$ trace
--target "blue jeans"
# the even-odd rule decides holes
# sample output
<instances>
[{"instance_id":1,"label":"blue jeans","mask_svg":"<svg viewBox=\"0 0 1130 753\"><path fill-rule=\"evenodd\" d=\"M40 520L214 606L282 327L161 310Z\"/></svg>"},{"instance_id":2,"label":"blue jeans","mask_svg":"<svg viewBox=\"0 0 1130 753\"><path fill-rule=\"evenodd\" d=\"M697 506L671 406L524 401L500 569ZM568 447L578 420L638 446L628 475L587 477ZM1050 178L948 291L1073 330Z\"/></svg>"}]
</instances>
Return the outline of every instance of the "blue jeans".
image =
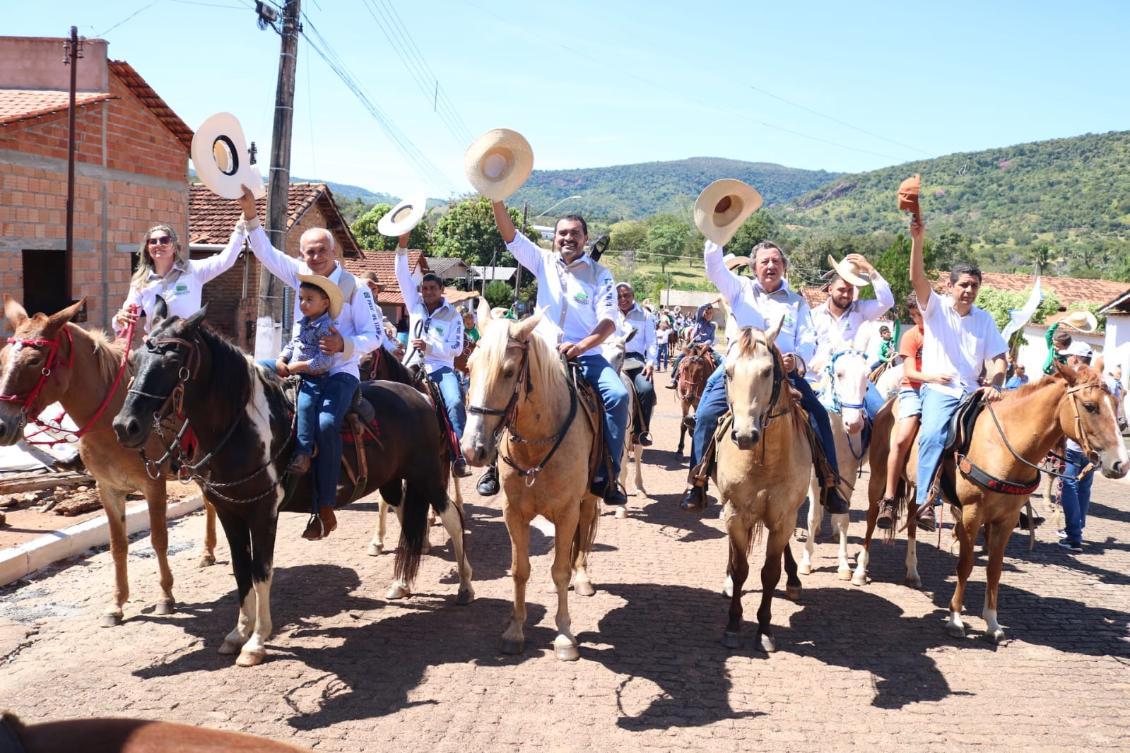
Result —
<instances>
[{"instance_id":1,"label":"blue jeans","mask_svg":"<svg viewBox=\"0 0 1130 753\"><path fill-rule=\"evenodd\" d=\"M868 418L873 419L881 409L885 402L874 383L869 381L864 399L864 405Z\"/></svg>"},{"instance_id":2,"label":"blue jeans","mask_svg":"<svg viewBox=\"0 0 1130 753\"><path fill-rule=\"evenodd\" d=\"M618 374L603 356L598 354L590 354L576 359L585 380L599 391L604 405L604 434L611 460L610 474L604 478L611 481L618 480L625 439L624 435L628 418L628 393Z\"/></svg>"},{"instance_id":3,"label":"blue jeans","mask_svg":"<svg viewBox=\"0 0 1130 753\"><path fill-rule=\"evenodd\" d=\"M462 439L466 418L466 411L464 405L461 378L452 368L445 366L429 374L429 379L438 386L444 401L448 417L457 438Z\"/></svg>"},{"instance_id":4,"label":"blue jeans","mask_svg":"<svg viewBox=\"0 0 1130 753\"><path fill-rule=\"evenodd\" d=\"M1068 542L1082 544L1082 532L1085 526L1086 516L1089 505L1094 474L1093 470L1080 480L1075 480L1075 476L1088 464L1087 458L1080 451L1067 449L1065 456L1066 461L1065 474L1069 477L1062 479L1062 493L1060 501L1065 519L1065 537Z\"/></svg>"},{"instance_id":5,"label":"blue jeans","mask_svg":"<svg viewBox=\"0 0 1130 753\"><path fill-rule=\"evenodd\" d=\"M929 488L943 451L949 423L962 398L950 396L924 386L920 390L922 411L918 436L919 442L917 476L916 502L920 507L930 503Z\"/></svg>"},{"instance_id":6,"label":"blue jeans","mask_svg":"<svg viewBox=\"0 0 1130 753\"><path fill-rule=\"evenodd\" d=\"M315 434L318 421L318 415L319 403L324 382L327 378L324 374L314 376L303 376L298 393L296 409L297 413L296 421L297 425L296 434L296 454L312 455L315 444Z\"/></svg>"},{"instance_id":7,"label":"blue jeans","mask_svg":"<svg viewBox=\"0 0 1130 753\"><path fill-rule=\"evenodd\" d=\"M345 415L351 405L353 396L359 384L358 378L346 373L339 373L326 377L318 404L316 441L319 451L313 462L314 478L314 511L320 506L334 506L338 479L340 474L342 450L341 426Z\"/></svg>"},{"instance_id":8,"label":"blue jeans","mask_svg":"<svg viewBox=\"0 0 1130 753\"><path fill-rule=\"evenodd\" d=\"M657 368L661 370L667 368L669 361L669 343L662 343L657 346Z\"/></svg>"},{"instance_id":9,"label":"blue jeans","mask_svg":"<svg viewBox=\"0 0 1130 753\"><path fill-rule=\"evenodd\" d=\"M653 381L644 377L642 368L629 370L624 372L633 382L639 403L639 412L643 425L634 427L637 434L650 432L650 425L652 416L657 400Z\"/></svg>"}]
</instances>

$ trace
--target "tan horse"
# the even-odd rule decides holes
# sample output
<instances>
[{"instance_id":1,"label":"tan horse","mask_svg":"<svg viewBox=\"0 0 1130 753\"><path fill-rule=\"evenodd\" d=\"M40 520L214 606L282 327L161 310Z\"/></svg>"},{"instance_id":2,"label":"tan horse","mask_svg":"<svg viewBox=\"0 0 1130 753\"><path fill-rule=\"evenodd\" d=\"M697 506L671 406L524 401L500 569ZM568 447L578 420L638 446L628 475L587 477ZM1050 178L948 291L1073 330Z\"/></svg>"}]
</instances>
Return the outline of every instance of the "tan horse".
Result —
<instances>
[{"instance_id":1,"label":"tan horse","mask_svg":"<svg viewBox=\"0 0 1130 753\"><path fill-rule=\"evenodd\" d=\"M679 440L676 453L681 456L684 450L685 437L688 431L693 432L693 417L690 413L697 408L705 387L706 382L716 367L709 344L696 344L689 347L680 363L677 379L677 396L681 403L682 415Z\"/></svg>"},{"instance_id":2,"label":"tan horse","mask_svg":"<svg viewBox=\"0 0 1130 753\"><path fill-rule=\"evenodd\" d=\"M504 493L503 513L512 544L513 614L501 638L501 652L513 655L524 651L525 591L530 572L529 551L531 520L540 514L555 525L554 558L551 570L558 598L554 647L559 660L579 659L578 643L572 632L567 599L571 572L576 593L587 596L595 593L587 572L587 557L592 548L597 522L599 501L589 490L590 453L600 427L590 422L571 389L559 355L533 330L541 320L541 313L520 322L491 318L489 309L481 303L478 314L482 339L470 360L471 378L467 424L462 442L463 455L472 466L484 466L498 450L501 485Z\"/></svg>"},{"instance_id":3,"label":"tan horse","mask_svg":"<svg viewBox=\"0 0 1130 753\"><path fill-rule=\"evenodd\" d=\"M1101 380L1101 371L1083 367L1077 370L1057 363L1057 373L1034 384L1006 393L1004 399L991 405L976 421L967 461L993 477L1022 485L1038 477L1038 463L1064 435L1076 441L1107 478L1122 478L1130 469L1130 460L1119 432L1114 399ZM983 525L988 556L985 600L982 615L986 623L985 638L997 644L1005 638L998 620L998 593L1005 548L1029 495L992 491L969 480L963 472L955 477L957 499L948 501L960 503L954 534L960 545L956 585L945 630L952 636L963 637L966 629L961 617L965 587L973 566L976 536ZM885 473L885 456L880 467L874 465L879 458L873 453L867 537L856 574L866 573L867 553L877 514ZM905 477L914 479L917 468L917 452L912 446ZM908 518L913 521L916 509L910 492ZM947 473L953 473L953 460L945 460Z\"/></svg>"},{"instance_id":4,"label":"tan horse","mask_svg":"<svg viewBox=\"0 0 1130 753\"><path fill-rule=\"evenodd\" d=\"M725 365L728 395L734 420L729 438L717 442L716 486L725 506L722 514L729 536L729 565L726 592L731 598L729 621L724 636L725 646L735 648L739 646L742 623L742 589L749 570L748 559L756 527L768 530L764 562L761 572L762 596L757 616L760 647L767 652L776 650L771 635L771 602L781 574L783 556L788 570L788 595L799 595L800 585L795 562L788 547L798 510L805 497L811 469L812 456L803 427L806 417L792 397L780 354L773 343L782 326L780 321L766 333L753 328L744 328L730 351Z\"/></svg>"},{"instance_id":5,"label":"tan horse","mask_svg":"<svg viewBox=\"0 0 1130 753\"><path fill-rule=\"evenodd\" d=\"M44 406L58 401L76 424L89 429L78 439L78 449L85 466L95 478L99 497L107 516L110 532L110 547L114 562L115 585L111 605L104 611L101 622L105 627L120 624L129 592L127 568L128 538L125 523L126 494L142 490L148 506L152 543L158 565L162 595L156 604L156 614L166 615L174 611L173 578L167 559L166 480L171 477L166 466L155 470L156 479L150 477L138 451L121 447L111 429L111 422L123 403L131 373L124 374L113 394L108 396L122 360L125 343L110 343L102 332L85 330L69 321L82 305L81 301L50 316L40 314L30 317L19 303L4 295L4 314L14 330L11 343L0 350L0 394L29 398L40 384L38 395L33 398L35 405L25 410L25 400L0 400L0 445L11 445L23 437L24 424ZM214 510L208 504L202 566L213 564L216 539ZM145 449L150 457L161 457L163 449L155 437ZM100 408L104 411L91 423ZM54 363L48 364L54 350Z\"/></svg>"}]
</instances>

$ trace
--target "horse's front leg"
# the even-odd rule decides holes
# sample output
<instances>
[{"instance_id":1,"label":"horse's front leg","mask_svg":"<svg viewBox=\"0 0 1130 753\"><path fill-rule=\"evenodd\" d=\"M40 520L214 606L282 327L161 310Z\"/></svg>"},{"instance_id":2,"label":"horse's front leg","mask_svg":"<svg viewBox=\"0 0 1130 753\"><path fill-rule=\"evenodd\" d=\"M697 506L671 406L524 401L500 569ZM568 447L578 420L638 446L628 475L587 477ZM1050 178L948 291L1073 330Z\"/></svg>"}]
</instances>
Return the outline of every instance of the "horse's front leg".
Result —
<instances>
[{"instance_id":1,"label":"horse's front leg","mask_svg":"<svg viewBox=\"0 0 1130 753\"><path fill-rule=\"evenodd\" d=\"M922 581L918 569L916 533L917 529L916 521L917 511L915 507L908 515L906 558L905 562L906 572L903 585L917 589L922 587ZM912 503L908 503L908 507L913 507Z\"/></svg>"},{"instance_id":2,"label":"horse's front leg","mask_svg":"<svg viewBox=\"0 0 1130 753\"><path fill-rule=\"evenodd\" d=\"M788 544L791 531L791 520L789 525L781 526L780 530L770 530L767 539L765 558L761 572L762 590L761 603L757 613L760 648L767 653L775 652L776 648L771 633L771 622L772 600L781 575L783 551Z\"/></svg>"},{"instance_id":3,"label":"horse's front leg","mask_svg":"<svg viewBox=\"0 0 1130 753\"><path fill-rule=\"evenodd\" d=\"M591 494L584 494L581 499L577 533L578 544L574 560L572 564L574 573L573 586L575 593L580 596L591 596L596 593L587 570L587 563L599 518L599 499Z\"/></svg>"},{"instance_id":4,"label":"horse's front leg","mask_svg":"<svg viewBox=\"0 0 1130 753\"><path fill-rule=\"evenodd\" d=\"M155 606L155 613L159 615L168 615L174 611L175 599L172 592L174 579L168 561L167 496L165 480L160 480L146 484L145 493L150 522L150 533L151 543L156 556L159 573L159 580L162 594Z\"/></svg>"},{"instance_id":5,"label":"horse's front leg","mask_svg":"<svg viewBox=\"0 0 1130 753\"><path fill-rule=\"evenodd\" d=\"M634 446L635 487L638 493L646 495L646 491L644 488L642 472L642 456L643 446L637 442Z\"/></svg>"},{"instance_id":6,"label":"horse's front leg","mask_svg":"<svg viewBox=\"0 0 1130 753\"><path fill-rule=\"evenodd\" d=\"M100 500L106 514L110 532L110 548L114 564L115 584L111 602L102 615L100 624L104 627L118 626L123 620L123 606L129 598L128 565L128 539L125 526L125 493L108 487L99 481L97 488Z\"/></svg>"},{"instance_id":7,"label":"horse's front leg","mask_svg":"<svg viewBox=\"0 0 1130 753\"><path fill-rule=\"evenodd\" d=\"M1007 521L994 523L987 527L985 538L989 551L989 558L986 567L986 585L984 606L982 615L986 623L985 639L998 645L1005 640L1005 633L998 621L998 605L999 587L1006 547L1012 531L1019 517L1019 509Z\"/></svg>"},{"instance_id":8,"label":"horse's front leg","mask_svg":"<svg viewBox=\"0 0 1130 753\"><path fill-rule=\"evenodd\" d=\"M553 642L556 658L565 661L575 661L579 659L579 653L577 641L571 630L571 620L568 608L568 594L570 578L573 570L572 550L578 530L580 513L578 504L568 508L565 513L556 517L554 521L554 558L551 568L551 575L556 590L558 603L555 620L558 633Z\"/></svg>"},{"instance_id":9,"label":"horse's front leg","mask_svg":"<svg viewBox=\"0 0 1130 753\"><path fill-rule=\"evenodd\" d=\"M239 604L239 614L236 625L224 638L218 652L224 655L233 655L238 653L250 637L254 627L256 614L255 596L252 586L252 569L251 534L246 520L226 510L217 508L218 516L228 542L233 573L237 586L237 597Z\"/></svg>"},{"instance_id":10,"label":"horse's front leg","mask_svg":"<svg viewBox=\"0 0 1130 753\"><path fill-rule=\"evenodd\" d=\"M814 569L813 563L815 555L816 532L820 529L823 508L819 501L821 488L818 480L814 473L809 485L809 501L807 523L807 534L798 570L802 574L811 574Z\"/></svg>"},{"instance_id":11,"label":"horse's front leg","mask_svg":"<svg viewBox=\"0 0 1130 753\"><path fill-rule=\"evenodd\" d=\"M511 567L514 591L512 616L501 638L500 651L505 654L521 654L524 650L524 625L527 614L525 601L526 595L526 588L530 573L529 550L529 529L530 521L507 504L505 511L505 520L512 544L512 563Z\"/></svg>"},{"instance_id":12,"label":"horse's front leg","mask_svg":"<svg viewBox=\"0 0 1130 753\"><path fill-rule=\"evenodd\" d=\"M203 547L201 557L198 563L199 567L208 567L216 564L215 551L217 540L216 528L217 518L215 509L210 502L204 499L205 519L205 529Z\"/></svg>"},{"instance_id":13,"label":"horse's front leg","mask_svg":"<svg viewBox=\"0 0 1130 753\"><path fill-rule=\"evenodd\" d=\"M444 510L440 514L441 520L451 540L460 582L456 603L460 605L469 605L474 599L475 594L472 584L472 569L466 556L464 544L464 525L461 508L454 501L449 499Z\"/></svg>"},{"instance_id":14,"label":"horse's front leg","mask_svg":"<svg viewBox=\"0 0 1130 753\"><path fill-rule=\"evenodd\" d=\"M273 625L270 610L270 594L273 577L273 553L277 528L277 516L272 511L261 514L253 520L251 530L252 554L252 585L255 602L254 622L250 637L243 645L236 663L240 666L250 667L262 663L266 654L266 643L272 633Z\"/></svg>"},{"instance_id":15,"label":"horse's front leg","mask_svg":"<svg viewBox=\"0 0 1130 753\"><path fill-rule=\"evenodd\" d=\"M740 637L743 620L743 610L741 601L745 582L749 572L748 555L749 543L752 533L751 527L742 522L740 516L734 515L727 524L729 546L727 583L730 589L730 604L728 622L723 637L723 644L728 648L738 648L740 644Z\"/></svg>"}]
</instances>

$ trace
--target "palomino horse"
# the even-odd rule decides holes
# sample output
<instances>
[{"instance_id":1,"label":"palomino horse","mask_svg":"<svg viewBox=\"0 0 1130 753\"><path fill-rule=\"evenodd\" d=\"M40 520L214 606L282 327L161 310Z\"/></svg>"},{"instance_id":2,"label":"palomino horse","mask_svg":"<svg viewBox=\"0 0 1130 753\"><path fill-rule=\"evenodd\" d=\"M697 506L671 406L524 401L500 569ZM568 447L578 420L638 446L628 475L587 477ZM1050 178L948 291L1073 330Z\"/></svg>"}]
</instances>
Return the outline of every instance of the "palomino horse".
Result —
<instances>
[{"instance_id":1,"label":"palomino horse","mask_svg":"<svg viewBox=\"0 0 1130 753\"><path fill-rule=\"evenodd\" d=\"M271 631L270 594L278 514L286 496L281 482L292 442L293 421L291 408L278 378L203 324L204 309L185 319L173 317L155 322L144 347L135 353L137 375L113 424L120 443L139 448L154 430L154 416L170 410L184 416L200 442L195 456L184 461L215 508L228 538L241 612L235 628L225 636L220 654L240 653L236 663L249 667L261 663ZM445 491L448 470L432 408L418 392L405 385L383 382L366 384L362 392L379 417L375 443L353 436L353 442L363 442L368 468L362 495L379 488L386 498L403 500L402 526L405 543L397 552L395 576L410 583L416 572L426 531L429 505L437 510L451 535L460 572L459 604L471 602L471 571L462 549L462 524L458 509L448 503ZM300 479L298 493L287 511L308 511L312 480ZM353 484L338 485L338 505L349 502Z\"/></svg>"},{"instance_id":2,"label":"palomino horse","mask_svg":"<svg viewBox=\"0 0 1130 753\"><path fill-rule=\"evenodd\" d=\"M152 545L156 555L162 593L154 610L164 616L174 611L173 578L167 559L166 492L167 462L148 467L136 450L125 448L111 437L110 422L124 400L130 375L128 367L122 372L125 343L110 343L102 332L85 330L69 321L82 306L81 301L50 316L40 314L30 317L19 303L4 295L4 314L15 331L0 355L0 445L11 445L22 438L27 421L36 417L44 406L58 401L79 427L78 450L86 467L95 478L99 497L107 516L114 567L115 585L111 603L101 615L104 627L121 624L124 604L128 599L128 538L125 523L126 494L140 489L145 495L149 513ZM215 511L207 504L206 532L201 565L215 564ZM147 448L153 455L160 455L160 445L153 441Z\"/></svg>"},{"instance_id":3,"label":"palomino horse","mask_svg":"<svg viewBox=\"0 0 1130 753\"><path fill-rule=\"evenodd\" d=\"M631 379L623 373L623 366L626 356L626 344L629 337L620 336L607 338L605 342L605 353L610 364L618 373L629 397L628 416L628 423L625 429L625 436L630 439L638 438L638 429L635 425L638 415L638 403L636 391ZM634 479L635 489L638 493L647 495L643 485L642 468L642 445L637 441L626 441L621 467L620 482L626 492L629 463L629 451L634 461ZM620 506L615 509L615 517L625 519L627 512L624 506Z\"/></svg>"},{"instance_id":4,"label":"palomino horse","mask_svg":"<svg viewBox=\"0 0 1130 753\"><path fill-rule=\"evenodd\" d=\"M987 628L985 638L997 644L1005 637L997 618L999 585L1007 542L1031 491L1039 484L1039 462L1064 435L1075 440L1107 478L1122 478L1130 469L1130 463L1114 411L1116 402L1101 380L1100 371L1057 364L1056 374L1006 394L1002 400L988 405L975 423L967 456L956 474L954 458L943 458L943 471L955 481L949 492L941 485L948 502L960 506L954 533L960 544L956 585L945 630L955 637L963 637L966 629L961 617L965 587L974 563L976 537L984 525L988 557L983 615ZM887 405L876 420L876 441L872 443L870 497L866 538L858 560L855 584L865 584L870 544L884 487L887 445L892 422ZM908 520L914 521L916 512L912 482L917 468L916 444L911 450L903 482ZM913 536L908 542L907 581L919 582L913 554ZM982 484L970 479L983 474Z\"/></svg>"},{"instance_id":5,"label":"palomino horse","mask_svg":"<svg viewBox=\"0 0 1130 753\"><path fill-rule=\"evenodd\" d=\"M827 407L836 449L839 472L846 485L845 496L849 501L860 470L866 458L865 434L864 430L867 419L864 402L869 382L869 367L867 355L860 350L850 349L833 354L824 370L824 384L821 400ZM814 473L809 491L808 533L799 565L801 574L812 573L817 533L821 528L824 509L820 502L820 484ZM831 515L832 526L838 537L838 577L842 580L851 580L852 571L847 554L849 513Z\"/></svg>"},{"instance_id":6,"label":"palomino horse","mask_svg":"<svg viewBox=\"0 0 1130 753\"><path fill-rule=\"evenodd\" d=\"M685 437L688 431L693 431L693 416L689 416L692 410L696 410L704 390L706 382L716 367L710 345L701 343L689 346L680 364L677 379L677 395L681 403L682 415L679 440L676 453L681 456L684 451Z\"/></svg>"},{"instance_id":7,"label":"palomino horse","mask_svg":"<svg viewBox=\"0 0 1130 753\"><path fill-rule=\"evenodd\" d=\"M554 646L557 659L577 660L579 653L568 610L568 591L571 571L575 592L586 597L595 593L587 572L587 558L593 545L597 523L599 499L589 489L590 457L601 427L590 420L557 352L533 330L541 320L541 312L523 321L493 320L484 302L479 308L480 343L470 362L471 380L468 421L462 443L463 454L471 465L482 466L492 458L497 448L501 484L504 492L503 513L512 544L513 612L499 645L503 653L514 654L524 651L525 593L530 572L529 551L531 520L541 514L555 525L554 558L551 570L558 597Z\"/></svg>"},{"instance_id":8,"label":"palomino horse","mask_svg":"<svg viewBox=\"0 0 1130 753\"><path fill-rule=\"evenodd\" d=\"M780 579L783 556L788 570L787 588L790 596L799 595L800 583L788 544L800 506L803 502L811 468L811 453L803 426L806 418L792 397L780 354L774 344L783 319L766 332L745 327L730 348L725 366L727 396L731 406L732 426L728 437L717 441L716 485L725 505L722 514L729 536L728 578L724 591L732 598L724 640L726 647L737 648L743 620L742 589L749 571L748 559L754 536L754 527L768 529L764 562L761 572L762 594L757 616L760 647L767 652L776 650L771 635L771 605L774 591Z\"/></svg>"}]
</instances>

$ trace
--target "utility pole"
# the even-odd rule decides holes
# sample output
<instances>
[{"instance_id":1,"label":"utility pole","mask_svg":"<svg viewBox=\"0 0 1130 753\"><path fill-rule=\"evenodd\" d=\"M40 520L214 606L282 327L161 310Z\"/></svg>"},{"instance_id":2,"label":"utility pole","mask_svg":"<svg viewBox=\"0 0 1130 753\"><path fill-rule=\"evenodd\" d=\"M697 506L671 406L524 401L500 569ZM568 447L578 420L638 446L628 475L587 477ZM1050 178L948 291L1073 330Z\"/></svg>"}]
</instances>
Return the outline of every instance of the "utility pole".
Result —
<instances>
[{"instance_id":1,"label":"utility pole","mask_svg":"<svg viewBox=\"0 0 1130 753\"><path fill-rule=\"evenodd\" d=\"M263 1L256 4L260 27L265 29L268 25L280 32L281 41L268 186L267 215L267 233L274 247L285 252L288 211L289 174L298 37L300 30L300 0L286 0L280 31L276 26L277 12ZM283 310L283 284L265 267L260 267L259 300L256 327L255 358L274 358L281 347L282 330L289 331L289 312Z\"/></svg>"},{"instance_id":2,"label":"utility pole","mask_svg":"<svg viewBox=\"0 0 1130 753\"><path fill-rule=\"evenodd\" d=\"M68 170L66 204L64 265L65 263L64 288L65 304L69 305L73 300L74 213L75 170L77 62L82 56L82 42L77 35L77 26L71 26L69 40L64 43L64 63L70 67L68 122Z\"/></svg>"}]
</instances>

